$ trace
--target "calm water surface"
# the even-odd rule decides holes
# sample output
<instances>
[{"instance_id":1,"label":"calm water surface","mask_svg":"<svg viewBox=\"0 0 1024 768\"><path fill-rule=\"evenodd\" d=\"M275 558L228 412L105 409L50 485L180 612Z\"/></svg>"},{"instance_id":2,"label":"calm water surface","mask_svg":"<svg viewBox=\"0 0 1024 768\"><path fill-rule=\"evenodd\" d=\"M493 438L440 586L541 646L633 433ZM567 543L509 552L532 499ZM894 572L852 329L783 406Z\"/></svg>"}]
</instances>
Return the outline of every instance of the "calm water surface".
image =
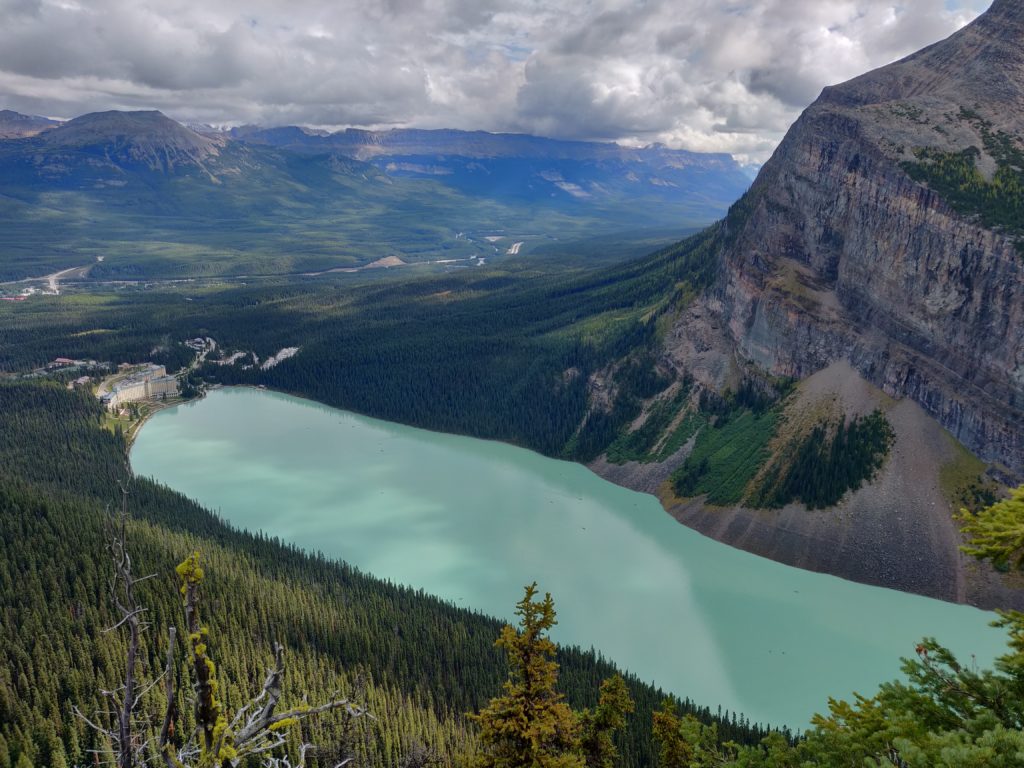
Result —
<instances>
[{"instance_id":1,"label":"calm water surface","mask_svg":"<svg viewBox=\"0 0 1024 768\"><path fill-rule=\"evenodd\" d=\"M222 388L198 402L159 412L142 430L131 453L133 467L219 511L229 521L347 561L371 573L510 620L524 584L534 581L553 595L560 620L552 636L560 642L595 648L642 678L700 703L745 713L752 720L802 727L832 694L873 693L878 683L899 675L899 657L910 655L921 636L935 636L968 659L972 652L985 665L1003 649L1003 634L986 626L992 615L970 608L858 584L777 564L710 540L670 519L655 499L605 482L583 467L502 444L424 431L360 416L269 391Z\"/></svg>"}]
</instances>

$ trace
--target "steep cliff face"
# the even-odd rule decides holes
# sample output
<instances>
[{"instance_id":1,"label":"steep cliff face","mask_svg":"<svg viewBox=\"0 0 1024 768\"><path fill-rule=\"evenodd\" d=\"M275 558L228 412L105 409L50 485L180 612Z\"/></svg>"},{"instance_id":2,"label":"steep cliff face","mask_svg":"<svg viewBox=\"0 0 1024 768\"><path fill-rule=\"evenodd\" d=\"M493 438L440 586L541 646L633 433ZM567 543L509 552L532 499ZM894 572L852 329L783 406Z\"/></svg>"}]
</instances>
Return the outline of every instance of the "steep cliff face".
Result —
<instances>
[{"instance_id":1,"label":"steep cliff face","mask_svg":"<svg viewBox=\"0 0 1024 768\"><path fill-rule=\"evenodd\" d=\"M848 360L860 374L892 396L912 398L979 456L1024 476L1024 232L990 222L983 207L974 211L913 176L907 169L928 168L933 158L968 151L986 184L1000 171L1018 173L1024 142L1024 5L1014 0L997 0L986 14L950 38L901 61L825 91L792 128L745 198L734 207L727 222L718 285L699 307L685 316L670 337L670 354L689 370L698 360L711 378L723 376L722 356L704 355L692 339L724 332L740 356L775 373L805 377L839 360Z\"/></svg>"}]
</instances>

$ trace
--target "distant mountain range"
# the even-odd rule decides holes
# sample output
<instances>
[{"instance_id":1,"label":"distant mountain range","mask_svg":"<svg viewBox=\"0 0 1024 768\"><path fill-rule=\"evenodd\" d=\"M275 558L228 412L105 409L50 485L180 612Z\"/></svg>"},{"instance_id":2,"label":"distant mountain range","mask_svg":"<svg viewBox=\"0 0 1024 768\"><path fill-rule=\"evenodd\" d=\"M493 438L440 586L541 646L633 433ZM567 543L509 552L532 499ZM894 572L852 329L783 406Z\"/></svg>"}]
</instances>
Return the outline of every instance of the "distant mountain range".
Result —
<instances>
[{"instance_id":1,"label":"distant mountain range","mask_svg":"<svg viewBox=\"0 0 1024 768\"><path fill-rule=\"evenodd\" d=\"M557 199L598 200L624 195L639 197L651 195L668 202L695 199L732 201L747 186L746 173L729 154L702 154L655 145L637 148L608 143L565 141L520 134L497 134L478 131L393 129L388 131L345 130L334 133L295 126L266 128L250 125L223 131L201 125L185 126L156 111L92 113L64 122L7 111L0 112L0 138L40 137L36 143L15 146L30 151L102 153L112 164L140 164L153 171L171 172L205 165L204 161L234 143L261 146L310 156L332 155L368 163L390 176L435 179L469 194L530 199L546 196ZM61 162L59 168L63 173L73 174L72 166ZM54 164L43 161L39 167L55 171Z\"/></svg>"},{"instance_id":2,"label":"distant mountain range","mask_svg":"<svg viewBox=\"0 0 1024 768\"><path fill-rule=\"evenodd\" d=\"M332 133L295 127L269 128L246 126L228 131L229 136L248 143L269 145L303 153L335 152L371 164L390 175L441 179L447 184L471 194L484 194L497 189L503 194L531 198L544 195L582 199L598 199L621 195L653 195L666 199L674 199L699 192L709 198L727 197L743 184L744 171L728 154L702 154L653 145L637 149L616 144L558 140L519 134L498 134L476 131L395 129L387 131L348 130Z\"/></svg>"},{"instance_id":3,"label":"distant mountain range","mask_svg":"<svg viewBox=\"0 0 1024 768\"><path fill-rule=\"evenodd\" d=\"M148 277L294 271L355 267L389 256L412 262L430 257L477 258L504 254L501 238L524 242L523 253L537 240L563 240L629 230L681 230L715 220L750 186L746 172L728 155L704 155L656 146L641 148L478 132L401 130L321 132L298 127L266 128L246 127L225 131L185 126L158 112L99 112L62 122L4 111L0 115L0 216L19 225L0 234L0 243L11 256L0 267L0 279L38 274L39 269L80 263L70 253L109 257L92 275ZM128 261L127 241L136 255Z\"/></svg>"},{"instance_id":4,"label":"distant mountain range","mask_svg":"<svg viewBox=\"0 0 1024 768\"><path fill-rule=\"evenodd\" d=\"M61 125L60 121L56 121L44 117L24 115L10 110L0 110L0 139L22 138L36 135L46 130Z\"/></svg>"}]
</instances>

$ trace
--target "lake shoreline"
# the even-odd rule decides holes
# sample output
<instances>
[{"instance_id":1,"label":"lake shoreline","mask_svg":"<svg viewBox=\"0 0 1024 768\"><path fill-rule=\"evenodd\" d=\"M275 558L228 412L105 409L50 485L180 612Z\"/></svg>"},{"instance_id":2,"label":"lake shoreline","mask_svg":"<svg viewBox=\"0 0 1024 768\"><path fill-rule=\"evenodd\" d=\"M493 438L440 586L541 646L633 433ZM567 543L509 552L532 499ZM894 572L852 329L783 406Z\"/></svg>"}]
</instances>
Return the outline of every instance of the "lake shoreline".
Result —
<instances>
[{"instance_id":1,"label":"lake shoreline","mask_svg":"<svg viewBox=\"0 0 1024 768\"><path fill-rule=\"evenodd\" d=\"M720 543L670 519L657 499L606 481L591 469L507 444L403 426L253 385L212 390L203 399L149 421L131 450L134 470L195 499L241 530L259 530L308 551L318 551L368 573L507 621L524 584L535 580L555 597L559 612L557 643L595 648L641 677L697 701L716 702L759 721L801 727L830 694L847 697L899 675L899 662L926 634L940 637L959 655L975 654L986 664L1006 645L1002 634L987 627L993 617L977 610L787 566ZM783 703L773 694L783 686L792 692ZM882 633L871 618L887 616ZM835 653L847 660L838 668Z\"/></svg>"},{"instance_id":2,"label":"lake shoreline","mask_svg":"<svg viewBox=\"0 0 1024 768\"><path fill-rule=\"evenodd\" d=\"M584 467L597 476L620 487L655 497L665 513L679 524L726 546L800 570L834 576L851 582L988 610L1003 608L1024 610L1024 592L993 589L981 593L981 599L967 599L966 595L953 595L940 588L921 588L920 572L908 559L906 567L880 574L867 573L847 559L828 558L827 547L807 548L807 533L792 526L784 527L761 520L767 516L778 516L778 511L712 507L699 498L684 500L676 498L668 487L668 478L672 470L665 464L640 465L632 462L622 465L611 464L602 457L587 464L558 457L544 456L550 459ZM378 420L376 415L334 405L301 393L257 384L215 385L208 391L223 389L247 389L279 393L318 405L345 411ZM441 435L453 435L522 449L544 455L527 446L504 440L445 432L399 422L390 422ZM964 566L978 578L984 575L972 562ZM831 514L835 510L818 510L807 514ZM132 433L132 440L142 427L141 423ZM196 400L205 397L205 390Z\"/></svg>"}]
</instances>

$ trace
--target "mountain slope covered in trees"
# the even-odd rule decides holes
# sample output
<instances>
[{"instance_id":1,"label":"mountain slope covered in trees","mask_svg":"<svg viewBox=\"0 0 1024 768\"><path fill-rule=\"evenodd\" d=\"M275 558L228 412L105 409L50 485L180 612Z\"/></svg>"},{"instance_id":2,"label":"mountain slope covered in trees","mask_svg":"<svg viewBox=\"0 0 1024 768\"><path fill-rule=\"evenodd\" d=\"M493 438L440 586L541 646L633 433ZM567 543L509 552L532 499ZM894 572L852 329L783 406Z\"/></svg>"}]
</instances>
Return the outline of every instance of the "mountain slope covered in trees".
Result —
<instances>
[{"instance_id":1,"label":"mountain slope covered in trees","mask_svg":"<svg viewBox=\"0 0 1024 768\"><path fill-rule=\"evenodd\" d=\"M326 749L312 765L326 765L333 755L354 753L361 765L399 765L419 744L434 751L445 764L474 748L475 738L465 718L498 691L505 665L494 645L501 623L256 535L234 531L210 513L180 495L140 478L129 485L128 505L133 517L127 532L138 575L157 574L139 587L151 627L144 637L142 667L152 676L164 666L167 625L179 622L180 608L174 568L190 551L201 550L207 570L205 610L221 667L223 696L235 707L258 688L271 661L273 641L284 644L288 660L287 689L321 700L338 691L363 703L378 719L361 721L353 733L338 718L315 725L306 737ZM75 703L86 713L104 708L99 691L116 687L124 665L124 638L104 630L117 621L107 591L112 568L106 548L108 508L118 506L126 471L123 439L101 426L101 410L92 396L48 382L0 383L0 427L5 437L0 453L0 580L3 610L0 614L0 765L66 766L85 762L88 749L104 747L70 708ZM601 680L615 672L610 663L572 648L559 650L562 687L575 707L594 705ZM647 764L650 754L649 714L665 694L630 678L629 689L638 706L619 742L630 766ZM757 741L763 731L728 720L723 729L742 741ZM146 698L146 711L158 713L163 691L155 690Z\"/></svg>"},{"instance_id":2,"label":"mountain slope covered in trees","mask_svg":"<svg viewBox=\"0 0 1024 768\"><path fill-rule=\"evenodd\" d=\"M59 356L188 362L181 339L209 334L225 349L267 357L286 347L301 347L298 355L273 368L207 365L196 376L214 382L264 384L369 414L425 427L501 439L584 462L615 482L659 494L678 519L714 537L787 563L953 600L996 606L1024 599L988 568L966 574L949 514L966 495L983 501L997 483L1019 475L1019 394L1020 264L1011 218L1020 166L1024 21L1018 4L1000 0L976 22L926 51L827 91L802 116L751 189L718 225L649 257L599 270L550 268L540 259L512 259L421 280L386 278L377 286L331 274L264 281L261 286L144 284L0 308L12 342L0 352L0 368L21 370ZM346 144L348 153L381 159L457 145L466 156L501 156L485 146L494 136L400 133L380 137L248 132L249 143L215 135L185 140L178 125L168 140L175 163L254 167L250 188L214 189L201 175L161 175L168 190L205 189L187 205L219 198L266 202L264 175L295 180L273 198L314 205L327 187L357 188L360 174L384 173L349 156L325 172L318 147ZM88 140L70 123L23 141L52 142L65 130L70 151ZM152 158L152 140L114 143L123 158ZM265 272L259 253L232 252L230 271L239 274L243 260ZM828 473L801 467L827 451L837 454ZM868 430L853 428L877 410L889 422ZM853 523L846 525L811 507L842 508ZM120 268L107 258L91 274L117 276ZM159 257L197 263L173 244ZM437 222L436 210L415 209L415 223ZM919 493L907 493L903 479L924 476ZM6 232L31 254L39 251L12 228ZM995 205L996 219L978 213L980 203ZM286 163L278 145L301 147ZM854 457L854 472L841 465L840 455ZM438 232L420 233L436 246ZM223 271L213 256L210 275Z\"/></svg>"}]
</instances>

